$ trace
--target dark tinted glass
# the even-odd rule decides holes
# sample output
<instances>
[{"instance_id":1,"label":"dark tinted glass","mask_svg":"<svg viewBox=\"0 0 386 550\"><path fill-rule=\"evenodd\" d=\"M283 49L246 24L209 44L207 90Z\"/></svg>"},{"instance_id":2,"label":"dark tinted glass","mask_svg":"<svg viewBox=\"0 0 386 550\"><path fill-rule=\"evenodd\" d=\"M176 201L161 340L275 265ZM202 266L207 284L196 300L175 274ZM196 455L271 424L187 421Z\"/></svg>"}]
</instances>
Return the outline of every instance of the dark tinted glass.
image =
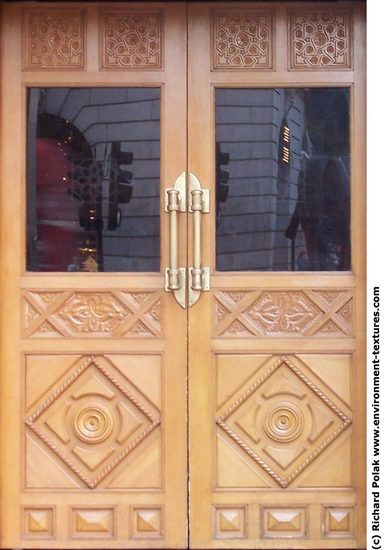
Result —
<instances>
[{"instance_id":1,"label":"dark tinted glass","mask_svg":"<svg viewBox=\"0 0 386 550\"><path fill-rule=\"evenodd\" d=\"M347 88L309 88L283 89L216 89L216 266L219 271L250 270L281 271L337 271L350 269L350 199L349 92Z\"/></svg>"},{"instance_id":2,"label":"dark tinted glass","mask_svg":"<svg viewBox=\"0 0 386 550\"><path fill-rule=\"evenodd\" d=\"M138 272L159 271L160 261L159 202L160 174L160 88L35 88L29 90L28 167L28 269L34 271L73 271Z\"/></svg>"}]
</instances>

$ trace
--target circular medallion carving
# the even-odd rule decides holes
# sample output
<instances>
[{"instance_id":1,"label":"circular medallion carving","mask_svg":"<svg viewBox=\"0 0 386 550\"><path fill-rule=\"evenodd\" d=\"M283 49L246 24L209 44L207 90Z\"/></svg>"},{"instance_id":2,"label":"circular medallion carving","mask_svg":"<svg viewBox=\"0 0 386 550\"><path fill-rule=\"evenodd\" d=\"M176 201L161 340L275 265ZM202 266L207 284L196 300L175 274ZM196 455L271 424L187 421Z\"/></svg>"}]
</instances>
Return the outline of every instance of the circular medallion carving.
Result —
<instances>
[{"instance_id":1,"label":"circular medallion carving","mask_svg":"<svg viewBox=\"0 0 386 550\"><path fill-rule=\"evenodd\" d=\"M99 404L95 406L87 406L80 409L75 416L74 421L74 430L78 438L87 443L98 443L108 438L112 432L114 424L111 413L104 407Z\"/></svg>"},{"instance_id":2,"label":"circular medallion carving","mask_svg":"<svg viewBox=\"0 0 386 550\"><path fill-rule=\"evenodd\" d=\"M299 437L303 431L304 427L304 417L303 413L298 406L293 403L286 402L284 403L277 403L270 407L265 416L263 422L264 429L268 436L275 441L284 442L292 441Z\"/></svg>"}]
</instances>

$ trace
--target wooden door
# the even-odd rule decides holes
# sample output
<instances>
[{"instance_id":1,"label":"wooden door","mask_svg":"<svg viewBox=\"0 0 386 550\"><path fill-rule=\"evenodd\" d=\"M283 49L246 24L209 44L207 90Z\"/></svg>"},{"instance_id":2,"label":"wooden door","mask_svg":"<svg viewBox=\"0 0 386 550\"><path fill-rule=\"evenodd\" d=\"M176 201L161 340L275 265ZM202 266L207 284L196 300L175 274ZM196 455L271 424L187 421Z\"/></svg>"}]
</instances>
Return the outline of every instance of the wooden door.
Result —
<instances>
[{"instance_id":1,"label":"wooden door","mask_svg":"<svg viewBox=\"0 0 386 550\"><path fill-rule=\"evenodd\" d=\"M1 193L2 339L1 548L59 548L186 547L186 313L164 289L164 270L168 263L168 225L163 193L186 168L185 125L186 70L185 8L174 4L44 4L2 3L2 180ZM122 183L118 195L112 196L99 227L93 224L92 201L78 174L84 169L102 171L100 178L111 178L113 153L120 168L133 172L131 183ZM80 140L76 126L95 154L107 155L108 164L75 164L70 140ZM134 252L137 263L114 269L114 250L121 248L119 234ZM95 234L102 231L104 272L91 272L101 269L101 245L94 254ZM75 179L74 187L49 191L58 180ZM60 131L56 149L54 128L58 121L72 129L67 135ZM110 210L115 199L123 215L120 227ZM75 260L65 254L75 244L79 249ZM153 232L159 243L157 251L148 241ZM149 207L145 199L150 195L157 196ZM149 249L152 253L150 265L146 263ZM123 150L127 155L124 163L119 156ZM185 236L181 221L180 243ZM185 247L181 244L180 257L182 262ZM117 241L112 252L109 239Z\"/></svg>"},{"instance_id":2,"label":"wooden door","mask_svg":"<svg viewBox=\"0 0 386 550\"><path fill-rule=\"evenodd\" d=\"M113 3L36 4L2 3L1 258L1 528L3 548L356 548L364 546L364 320L364 18L361 4L297 3ZM342 208L340 237L321 244L307 225L302 190L312 181L313 158L339 167ZM209 189L209 197L178 213L175 227L165 193L185 171L187 187ZM341 136L326 149L317 124L335 117L314 118L316 106L327 95L338 107ZM98 193L109 200L100 211L94 195L79 185L84 167L71 157L69 137L88 149L87 167L104 186ZM192 273L178 299L192 305L185 310L165 288L165 270L177 260L177 267ZM114 263L109 231L116 232L135 259L124 264ZM63 170L61 191L50 191L49 170L40 178L40 163ZM325 195L319 224L327 232L331 204ZM60 134L60 152L52 140L58 119L73 132ZM107 185L121 170L134 172L113 191ZM50 218L54 200L63 202L63 217ZM88 241L69 228L75 217ZM157 202L148 207L145 198L155 194ZM76 242L80 251L73 261L71 251ZM258 232L260 246L250 246ZM143 111L137 97L149 102ZM79 183L68 189L67 177ZM309 176L300 179L301 165ZM270 138L262 138L262 124ZM59 245L50 251L53 237Z\"/></svg>"},{"instance_id":3,"label":"wooden door","mask_svg":"<svg viewBox=\"0 0 386 550\"><path fill-rule=\"evenodd\" d=\"M311 3L198 4L189 6L189 121L189 169L218 201L211 204L211 214L202 215L203 265L211 267L211 292L204 292L196 305L189 310L189 357L191 548L360 548L365 546L365 458L364 251L364 66L363 5ZM318 206L329 203L319 195L312 214L308 213L313 185L328 186L327 170L350 150L348 169L351 186L351 266L347 257L348 215L340 212L337 233L347 223L347 236L334 241L339 249L335 267L319 257L322 245L315 245L313 229L325 227L329 213L317 214ZM321 120L311 122L319 107L325 118L346 128L345 146L340 142L327 151L320 147L320 136L335 132ZM324 96L347 97L338 114L330 108L323 110ZM334 205L343 202L337 176L330 191ZM298 231L292 250L290 238L295 225ZM317 180L321 162L324 176ZM346 110L346 123L341 117Z\"/></svg>"}]
</instances>

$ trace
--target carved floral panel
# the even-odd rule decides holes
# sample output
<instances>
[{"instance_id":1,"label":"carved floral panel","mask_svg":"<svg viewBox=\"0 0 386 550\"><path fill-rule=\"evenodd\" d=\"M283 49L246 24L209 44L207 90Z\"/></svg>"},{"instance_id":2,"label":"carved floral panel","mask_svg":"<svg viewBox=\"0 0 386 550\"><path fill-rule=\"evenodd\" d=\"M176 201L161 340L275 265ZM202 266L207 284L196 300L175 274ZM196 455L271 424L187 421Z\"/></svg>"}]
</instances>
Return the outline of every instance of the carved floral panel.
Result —
<instances>
[{"instance_id":1,"label":"carved floral panel","mask_svg":"<svg viewBox=\"0 0 386 550\"><path fill-rule=\"evenodd\" d=\"M232 11L212 12L212 35L213 69L271 69L273 65L273 33L272 14L268 11L253 11L241 10L236 12Z\"/></svg>"},{"instance_id":2,"label":"carved floral panel","mask_svg":"<svg viewBox=\"0 0 386 550\"><path fill-rule=\"evenodd\" d=\"M306 12L300 11L290 12L290 25L289 46L291 53L291 69L343 69L351 67L351 59L352 31L350 15L346 12L338 11L319 12L319 11Z\"/></svg>"},{"instance_id":3,"label":"carved floral panel","mask_svg":"<svg viewBox=\"0 0 386 550\"><path fill-rule=\"evenodd\" d=\"M55 292L25 291L23 295L23 307L24 335L28 337L106 337L158 337L162 336L161 321L161 295L157 292L127 292L122 290L110 291L61 291Z\"/></svg>"},{"instance_id":4,"label":"carved floral panel","mask_svg":"<svg viewBox=\"0 0 386 550\"><path fill-rule=\"evenodd\" d=\"M82 69L84 65L84 14L82 10L51 10L46 11L36 10L29 10L24 13L24 67L28 69Z\"/></svg>"},{"instance_id":5,"label":"carved floral panel","mask_svg":"<svg viewBox=\"0 0 386 550\"><path fill-rule=\"evenodd\" d=\"M145 12L141 13L115 10L101 13L101 22L100 37L101 43L102 67L109 69L158 69L162 67L162 17L160 12Z\"/></svg>"},{"instance_id":6,"label":"carved floral panel","mask_svg":"<svg viewBox=\"0 0 386 550\"><path fill-rule=\"evenodd\" d=\"M215 336L230 337L315 337L347 337L353 335L353 294L351 289L328 290L313 290L267 290L238 292L228 291L216 291L215 296Z\"/></svg>"},{"instance_id":7,"label":"carved floral panel","mask_svg":"<svg viewBox=\"0 0 386 550\"><path fill-rule=\"evenodd\" d=\"M246 455L273 480L282 488L286 488L320 455L348 429L351 424L351 408L333 392L320 378L316 380L312 371L305 362L294 356L273 356L262 364L261 368L234 394L229 396L225 403L219 407L216 422L221 434L226 434L238 451ZM304 534L304 525L294 517L287 523L293 523L299 534ZM280 513L277 518L277 530L281 530L287 522L279 518ZM287 524L287 531L292 528ZM270 530L275 530L272 524Z\"/></svg>"}]
</instances>

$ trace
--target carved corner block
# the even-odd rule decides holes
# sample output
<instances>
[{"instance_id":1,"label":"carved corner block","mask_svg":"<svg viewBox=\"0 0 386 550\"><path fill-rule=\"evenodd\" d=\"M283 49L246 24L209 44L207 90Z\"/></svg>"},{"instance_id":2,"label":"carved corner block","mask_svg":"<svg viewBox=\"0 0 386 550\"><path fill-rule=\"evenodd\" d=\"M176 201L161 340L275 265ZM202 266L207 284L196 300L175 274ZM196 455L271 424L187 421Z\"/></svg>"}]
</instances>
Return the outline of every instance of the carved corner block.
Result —
<instances>
[{"instance_id":1,"label":"carved corner block","mask_svg":"<svg viewBox=\"0 0 386 550\"><path fill-rule=\"evenodd\" d=\"M352 69L352 47L353 41L351 16L347 11L339 10L299 10L289 11L289 26L288 49L290 53L289 68L293 70L309 70Z\"/></svg>"},{"instance_id":2,"label":"carved corner block","mask_svg":"<svg viewBox=\"0 0 386 550\"><path fill-rule=\"evenodd\" d=\"M217 70L273 69L273 19L272 12L268 10L240 10L233 10L213 11L211 15L211 35L212 69Z\"/></svg>"},{"instance_id":3,"label":"carved corner block","mask_svg":"<svg viewBox=\"0 0 386 550\"><path fill-rule=\"evenodd\" d=\"M214 537L217 539L229 539L246 538L246 530L247 506L215 506L213 518L214 526Z\"/></svg>"},{"instance_id":4,"label":"carved corner block","mask_svg":"<svg viewBox=\"0 0 386 550\"><path fill-rule=\"evenodd\" d=\"M24 507L22 515L22 538L45 539L51 539L55 537L55 511L54 507L46 507L33 506L29 507Z\"/></svg>"},{"instance_id":5,"label":"carved corner block","mask_svg":"<svg viewBox=\"0 0 386 550\"><path fill-rule=\"evenodd\" d=\"M355 510L354 506L323 506L322 521L323 538L331 539L332 538L354 538L355 534Z\"/></svg>"},{"instance_id":6,"label":"carved corner block","mask_svg":"<svg viewBox=\"0 0 386 550\"><path fill-rule=\"evenodd\" d=\"M24 58L23 63L24 69L62 69L67 70L84 68L85 56L85 32L84 11L80 9L54 9L29 9L24 11L23 18L23 52Z\"/></svg>"},{"instance_id":7,"label":"carved corner block","mask_svg":"<svg viewBox=\"0 0 386 550\"><path fill-rule=\"evenodd\" d=\"M159 539L163 537L163 528L162 507L149 507L145 506L143 507L137 507L133 508L131 526L132 537L136 539Z\"/></svg>"},{"instance_id":8,"label":"carved corner block","mask_svg":"<svg viewBox=\"0 0 386 550\"><path fill-rule=\"evenodd\" d=\"M115 518L114 509L112 508L82 507L83 508L73 508L71 511L71 534L72 538L77 538L81 539L86 538L111 539L115 538Z\"/></svg>"},{"instance_id":9,"label":"carved corner block","mask_svg":"<svg viewBox=\"0 0 386 550\"><path fill-rule=\"evenodd\" d=\"M296 508L290 507L262 507L261 514L261 520L262 534L263 538L282 538L286 539L291 538L307 538L308 525L307 508L303 507Z\"/></svg>"}]
</instances>

